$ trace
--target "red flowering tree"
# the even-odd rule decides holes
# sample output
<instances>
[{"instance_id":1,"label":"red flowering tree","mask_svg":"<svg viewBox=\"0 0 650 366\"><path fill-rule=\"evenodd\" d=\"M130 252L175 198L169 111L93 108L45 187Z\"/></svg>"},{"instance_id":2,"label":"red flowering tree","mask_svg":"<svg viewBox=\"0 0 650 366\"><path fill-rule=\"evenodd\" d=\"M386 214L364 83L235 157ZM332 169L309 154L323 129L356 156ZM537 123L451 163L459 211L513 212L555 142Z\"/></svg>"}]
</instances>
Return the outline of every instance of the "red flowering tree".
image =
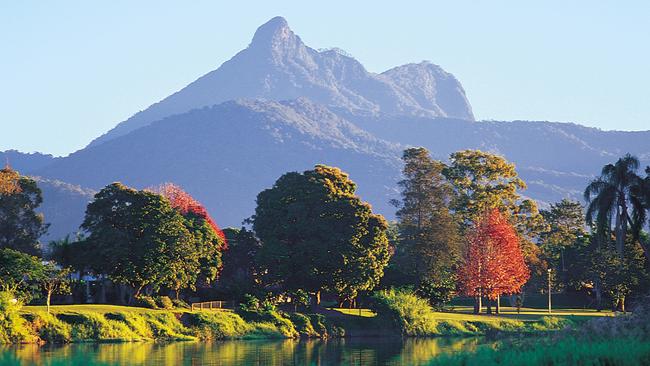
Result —
<instances>
[{"instance_id":1,"label":"red flowering tree","mask_svg":"<svg viewBox=\"0 0 650 366\"><path fill-rule=\"evenodd\" d=\"M227 244L225 236L223 232L209 214L203 205L178 186L171 183L165 183L155 188L154 191L168 199L173 207L186 219L186 225L201 245L200 251L201 263L201 275L199 279L199 284L203 286L209 285L211 281L216 279L222 267L222 252L227 249Z\"/></svg>"},{"instance_id":2,"label":"red flowering tree","mask_svg":"<svg viewBox=\"0 0 650 366\"><path fill-rule=\"evenodd\" d=\"M481 308L481 299L484 297L493 301L503 294L510 294L519 292L530 276L529 270L525 263L516 231L503 214L496 209L492 209L484 214L476 223L468 236L469 245L466 252L464 264L460 267L458 275L460 282L461 291L466 295L476 297L475 313L479 313Z\"/></svg>"}]
</instances>

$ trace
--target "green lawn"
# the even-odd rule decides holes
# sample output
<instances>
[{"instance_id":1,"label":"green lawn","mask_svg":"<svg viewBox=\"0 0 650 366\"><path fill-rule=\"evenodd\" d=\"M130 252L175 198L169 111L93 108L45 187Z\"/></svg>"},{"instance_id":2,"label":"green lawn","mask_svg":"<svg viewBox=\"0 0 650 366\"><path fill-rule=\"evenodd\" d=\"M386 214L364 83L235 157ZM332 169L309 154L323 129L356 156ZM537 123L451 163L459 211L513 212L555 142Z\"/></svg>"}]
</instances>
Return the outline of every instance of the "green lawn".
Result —
<instances>
[{"instance_id":1,"label":"green lawn","mask_svg":"<svg viewBox=\"0 0 650 366\"><path fill-rule=\"evenodd\" d=\"M102 314L127 311L135 313L163 312L168 310L160 310L138 307L123 306L117 305L95 304L79 304L77 305L55 305L51 306L51 312L55 314L77 312L90 312ZM24 306L21 311L27 313L38 311L44 312L48 311L46 306Z\"/></svg>"},{"instance_id":2,"label":"green lawn","mask_svg":"<svg viewBox=\"0 0 650 366\"><path fill-rule=\"evenodd\" d=\"M436 318L442 320L486 321L505 319L514 319L524 321L535 321L549 315L547 309L522 308L520 313L517 313L516 308L510 307L501 307L501 315L477 315L473 314L473 307L467 306L455 306L450 311L440 312L435 312ZM581 319L587 320L590 317L613 316L612 311L603 311L599 312L591 309L558 309L552 311L551 316L566 317L574 320ZM359 316L359 309L335 308L330 309L348 315ZM361 309L361 317L373 317L377 314L368 309Z\"/></svg>"}]
</instances>

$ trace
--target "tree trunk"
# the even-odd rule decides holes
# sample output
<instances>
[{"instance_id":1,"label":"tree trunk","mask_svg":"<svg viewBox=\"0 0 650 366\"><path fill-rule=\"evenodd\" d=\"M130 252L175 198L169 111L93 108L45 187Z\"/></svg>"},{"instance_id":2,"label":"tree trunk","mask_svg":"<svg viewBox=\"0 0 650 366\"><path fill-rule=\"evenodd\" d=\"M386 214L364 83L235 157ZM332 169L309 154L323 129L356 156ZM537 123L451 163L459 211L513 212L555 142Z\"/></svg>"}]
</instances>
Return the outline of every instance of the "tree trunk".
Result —
<instances>
[{"instance_id":1,"label":"tree trunk","mask_svg":"<svg viewBox=\"0 0 650 366\"><path fill-rule=\"evenodd\" d=\"M481 299L480 295L476 296L475 297L474 314L480 314L482 305L481 303Z\"/></svg>"},{"instance_id":2,"label":"tree trunk","mask_svg":"<svg viewBox=\"0 0 650 366\"><path fill-rule=\"evenodd\" d=\"M496 301L496 309L495 313L498 314L500 314L500 296L497 296Z\"/></svg>"},{"instance_id":3,"label":"tree trunk","mask_svg":"<svg viewBox=\"0 0 650 366\"><path fill-rule=\"evenodd\" d=\"M601 311L602 309L602 293L599 279L594 280L594 290L596 298L596 305L597 311Z\"/></svg>"},{"instance_id":4,"label":"tree trunk","mask_svg":"<svg viewBox=\"0 0 650 366\"><path fill-rule=\"evenodd\" d=\"M619 298L618 305L618 310L624 313L626 312L625 309L625 295L621 295Z\"/></svg>"},{"instance_id":5,"label":"tree trunk","mask_svg":"<svg viewBox=\"0 0 650 366\"><path fill-rule=\"evenodd\" d=\"M46 302L47 306L47 311L48 315L50 313L50 309L51 299L52 292L53 291L49 290L47 292L47 298Z\"/></svg>"},{"instance_id":6,"label":"tree trunk","mask_svg":"<svg viewBox=\"0 0 650 366\"><path fill-rule=\"evenodd\" d=\"M314 295L315 304L316 306L320 306L321 300L321 292L319 289Z\"/></svg>"},{"instance_id":7,"label":"tree trunk","mask_svg":"<svg viewBox=\"0 0 650 366\"><path fill-rule=\"evenodd\" d=\"M487 313L488 315L492 315L492 301L488 298L486 298L487 308Z\"/></svg>"}]
</instances>

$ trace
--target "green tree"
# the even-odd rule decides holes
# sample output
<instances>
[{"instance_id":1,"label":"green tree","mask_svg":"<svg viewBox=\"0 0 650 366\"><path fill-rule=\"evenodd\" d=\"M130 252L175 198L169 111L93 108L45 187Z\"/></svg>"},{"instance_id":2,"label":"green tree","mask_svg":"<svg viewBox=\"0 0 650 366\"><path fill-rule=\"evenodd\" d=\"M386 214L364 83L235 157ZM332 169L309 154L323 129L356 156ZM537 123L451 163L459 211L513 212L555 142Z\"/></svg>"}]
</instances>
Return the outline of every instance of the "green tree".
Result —
<instances>
[{"instance_id":1,"label":"green tree","mask_svg":"<svg viewBox=\"0 0 650 366\"><path fill-rule=\"evenodd\" d=\"M239 229L231 228L227 228L223 230L228 243L228 249L223 255L223 268L221 273L217 282L217 289L229 299L242 300L245 294L252 294L261 295L256 293L258 278L255 260L261 245L260 241L256 238L253 232L244 228Z\"/></svg>"},{"instance_id":2,"label":"green tree","mask_svg":"<svg viewBox=\"0 0 650 366\"><path fill-rule=\"evenodd\" d=\"M544 256L549 263L550 267L554 268L559 275L555 278L561 279L562 285L566 285L567 279L566 277L568 269L567 260L565 253L568 247L575 244L578 238L586 235L584 214L584 210L580 203L565 199L555 204L551 204L549 209L540 211L542 215L549 226L548 231L543 232L540 239L540 246Z\"/></svg>"},{"instance_id":3,"label":"green tree","mask_svg":"<svg viewBox=\"0 0 650 366\"><path fill-rule=\"evenodd\" d=\"M626 154L615 163L604 166L599 177L589 183L584 193L584 197L588 204L586 215L587 224L595 224L598 233L605 239L612 232L611 224L614 220L614 233L616 240L616 249L620 258L624 258L624 249L629 229L631 230L634 238L638 238L642 227L645 222L645 208L643 204L643 180L636 174L640 164L638 159L630 154Z\"/></svg>"},{"instance_id":4,"label":"green tree","mask_svg":"<svg viewBox=\"0 0 650 366\"><path fill-rule=\"evenodd\" d=\"M461 245L458 222L449 210L453 197L452 187L446 180L442 173L445 167L443 163L432 159L426 148L412 148L404 151L402 158L404 162L403 175L404 179L398 183L401 189L401 200L392 202L398 209L397 214L399 235L393 259L395 265L404 275L405 284L414 284L419 294L427 298L435 305L448 301L455 289L455 269L460 259Z\"/></svg>"},{"instance_id":5,"label":"green tree","mask_svg":"<svg viewBox=\"0 0 650 366\"><path fill-rule=\"evenodd\" d=\"M527 287L538 288L543 284L546 271L546 265L540 257L540 248L535 244L541 233L547 230L547 225L539 211L536 203L532 200L523 198L518 191L526 189L526 183L519 177L514 165L501 156L477 150L464 150L451 154L449 166L443 172L455 191L455 197L451 207L460 218L463 232L483 214L493 208L508 212L506 216L510 217L520 239L521 248L527 264L531 271L531 278L528 282Z\"/></svg>"},{"instance_id":6,"label":"green tree","mask_svg":"<svg viewBox=\"0 0 650 366\"><path fill-rule=\"evenodd\" d=\"M613 275L603 279L598 279L596 285L599 291L602 284L604 290L612 281L612 277L619 277L623 274L630 274L629 268L635 268L630 261L630 253L626 253L626 248L630 247L641 246L643 253L648 254L643 242L639 240L646 215L644 204L644 182L637 173L640 164L638 159L630 154L626 154L615 163L604 166L599 177L590 182L584 193L584 197L588 204L586 215L586 222L593 226L596 232L597 250L601 253L607 253L611 235L614 234L615 248L618 258L606 262L618 266ZM625 297L629 292L627 286L620 281L616 281L619 285L615 286L619 308L625 310ZM634 244L628 244L629 238ZM614 222L614 228L612 231L612 222ZM608 258L605 254L601 258Z\"/></svg>"},{"instance_id":7,"label":"green tree","mask_svg":"<svg viewBox=\"0 0 650 366\"><path fill-rule=\"evenodd\" d=\"M337 168L317 164L315 169L299 173L294 172L285 174L277 180L272 188L265 190L258 195L255 214L252 218L253 227L262 244L257 257L265 284L280 287L285 291L291 292L302 289L314 295L316 304L320 303L321 290L336 292L341 299L351 299L359 291L370 290L379 282L390 257L388 241L386 234L387 224L383 217L373 213L370 206L355 195L356 185L347 175Z\"/></svg>"},{"instance_id":8,"label":"green tree","mask_svg":"<svg viewBox=\"0 0 650 366\"><path fill-rule=\"evenodd\" d=\"M185 220L163 196L147 191L139 191L127 187L119 183L114 183L107 186L95 195L95 200L88 205L85 218L81 227L88 235L78 246L86 255L89 260L88 267L98 273L106 274L115 282L129 285L134 288L137 297L146 286L154 291L166 286L176 290L196 282L196 278L200 269L200 260L192 234L187 229Z\"/></svg>"},{"instance_id":9,"label":"green tree","mask_svg":"<svg viewBox=\"0 0 650 366\"><path fill-rule=\"evenodd\" d=\"M48 225L44 224L44 216L35 211L42 202L42 194L35 181L28 177L21 175L7 166L0 171L0 248L8 248L34 255L40 255L39 237L47 231Z\"/></svg>"},{"instance_id":10,"label":"green tree","mask_svg":"<svg viewBox=\"0 0 650 366\"><path fill-rule=\"evenodd\" d=\"M0 291L7 291L15 294L27 301L38 295L38 281L43 277L44 271L44 266L37 257L11 249L5 248L0 250Z\"/></svg>"},{"instance_id":11,"label":"green tree","mask_svg":"<svg viewBox=\"0 0 650 366\"><path fill-rule=\"evenodd\" d=\"M66 294L70 293L70 282L69 280L70 270L66 268L59 268L54 262L49 262L44 264L42 276L39 281L43 290L45 291L46 297L47 312L50 313L51 300L52 294Z\"/></svg>"}]
</instances>

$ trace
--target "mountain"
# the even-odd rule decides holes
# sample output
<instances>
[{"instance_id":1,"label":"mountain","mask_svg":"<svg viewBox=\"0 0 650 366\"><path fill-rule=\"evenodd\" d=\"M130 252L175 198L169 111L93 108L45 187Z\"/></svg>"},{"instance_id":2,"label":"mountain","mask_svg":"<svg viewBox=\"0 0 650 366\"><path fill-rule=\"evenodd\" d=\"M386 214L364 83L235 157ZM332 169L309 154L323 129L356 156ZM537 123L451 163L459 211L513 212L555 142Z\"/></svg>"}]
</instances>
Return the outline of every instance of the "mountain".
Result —
<instances>
[{"instance_id":1,"label":"mountain","mask_svg":"<svg viewBox=\"0 0 650 366\"><path fill-rule=\"evenodd\" d=\"M238 225L253 213L257 193L270 186L283 172L307 170L320 163L342 167L358 184L360 196L374 205L375 210L392 220L395 210L387 203L398 195L396 182L400 179L401 153L406 146L425 146L439 159L446 160L450 153L464 149L479 149L500 154L514 163L528 187L524 194L537 200L542 206L567 198L579 200L586 184L606 164L629 152L638 156L644 165L650 165L650 131L634 132L604 131L569 123L518 121L474 121L470 105L459 82L438 66L428 62L400 66L378 74L369 73L359 62L337 50L317 51L305 45L282 18L274 18L259 28L249 46L219 67L177 92L121 123L83 149L63 158L49 158L38 155L24 159L30 174L43 177L43 186L50 185L70 201L70 218L58 220L57 215L67 210L61 200L46 198L42 209L56 221L51 230L58 235L76 230L83 214L83 203L89 200L93 192L116 180L141 189L169 181L179 184L203 203L222 226Z\"/></svg>"},{"instance_id":2,"label":"mountain","mask_svg":"<svg viewBox=\"0 0 650 366\"><path fill-rule=\"evenodd\" d=\"M47 233L40 238L41 243L47 244L49 240L54 240L62 238L69 234L73 234L77 232L83 220L85 211L87 205L93 198L96 191L53 179L49 179L37 177L33 177L42 191L43 199L43 203L38 211L42 213L45 218L45 222L50 224Z\"/></svg>"},{"instance_id":3,"label":"mountain","mask_svg":"<svg viewBox=\"0 0 650 366\"><path fill-rule=\"evenodd\" d=\"M77 152L40 170L38 174L98 189L116 180L141 189L170 181L179 184L207 206L220 225L238 225L254 212L256 194L271 186L276 179L285 172L307 170L320 163L342 167L359 185L359 193L382 212L390 212L388 201L395 196L395 183L399 176L401 147L376 138L321 105L300 97L298 100L281 102L254 100L231 101L169 117L103 143Z\"/></svg>"},{"instance_id":4,"label":"mountain","mask_svg":"<svg viewBox=\"0 0 650 366\"><path fill-rule=\"evenodd\" d=\"M436 158L443 160L448 159L450 153L465 149L478 149L498 154L515 163L520 176L527 182L528 188L524 193L535 199L543 206L567 198L582 201L582 194L589 180L599 173L603 166L614 161L628 152L639 157L643 166L650 165L650 131L629 132L617 131L605 131L576 124L538 121L516 121L512 122L496 121L471 122L454 119L443 119L411 118L402 116L356 121L357 125L378 137L406 145L423 146L429 149Z\"/></svg>"},{"instance_id":5,"label":"mountain","mask_svg":"<svg viewBox=\"0 0 650 366\"><path fill-rule=\"evenodd\" d=\"M43 167L53 162L56 158L49 154L43 154L38 152L32 153L25 153L14 150L8 150L4 151L0 151L0 161L3 165L8 164L13 168L25 174Z\"/></svg>"},{"instance_id":6,"label":"mountain","mask_svg":"<svg viewBox=\"0 0 650 366\"><path fill-rule=\"evenodd\" d=\"M317 51L305 45L289 27L285 19L277 16L260 27L255 33L249 46L217 69L203 76L179 91L131 117L92 142L91 147L171 115L240 98L255 99L265 99L277 101L306 97L333 110L341 111L353 115L372 116L381 114L438 117L450 117L470 120L474 119L471 108L460 83L451 75L438 66L426 62L401 66L380 74L370 73L355 59L337 50Z\"/></svg>"}]
</instances>

